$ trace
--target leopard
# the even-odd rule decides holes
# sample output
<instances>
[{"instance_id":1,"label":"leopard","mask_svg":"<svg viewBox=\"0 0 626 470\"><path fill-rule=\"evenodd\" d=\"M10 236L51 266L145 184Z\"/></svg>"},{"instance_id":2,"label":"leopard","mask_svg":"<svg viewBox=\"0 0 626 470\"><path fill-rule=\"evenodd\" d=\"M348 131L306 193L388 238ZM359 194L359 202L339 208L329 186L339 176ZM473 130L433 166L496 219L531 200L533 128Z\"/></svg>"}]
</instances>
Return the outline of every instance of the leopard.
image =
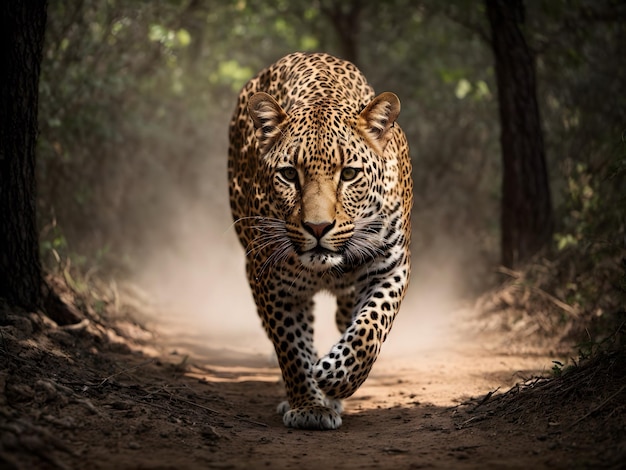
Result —
<instances>
[{"instance_id":1,"label":"leopard","mask_svg":"<svg viewBox=\"0 0 626 470\"><path fill-rule=\"evenodd\" d=\"M390 91L377 95L360 70L349 61L322 52L296 52L286 56L259 72L242 87L229 127L228 172L230 206L237 236L245 252L246 275L261 323L275 350L287 398L277 407L285 427L314 430L332 430L342 426L343 399L350 397L365 382L391 329L407 289L410 273L411 212L413 203L412 167L407 138L396 121L401 110L398 96ZM335 322L340 336L325 355L319 357L314 344L314 296L324 290L336 298Z\"/></svg>"}]
</instances>

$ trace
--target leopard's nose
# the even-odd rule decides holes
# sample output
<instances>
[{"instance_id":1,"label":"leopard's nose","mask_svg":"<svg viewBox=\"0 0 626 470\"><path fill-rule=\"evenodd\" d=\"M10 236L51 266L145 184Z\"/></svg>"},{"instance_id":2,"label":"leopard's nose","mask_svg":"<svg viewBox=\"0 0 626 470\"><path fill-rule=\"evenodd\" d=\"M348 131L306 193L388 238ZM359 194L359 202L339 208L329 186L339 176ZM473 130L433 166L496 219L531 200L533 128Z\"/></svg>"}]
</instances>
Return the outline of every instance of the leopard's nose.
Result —
<instances>
[{"instance_id":1,"label":"leopard's nose","mask_svg":"<svg viewBox=\"0 0 626 470\"><path fill-rule=\"evenodd\" d=\"M304 229L311 233L318 241L333 228L335 224L334 220L333 222L322 222L318 223L308 222L303 222Z\"/></svg>"}]
</instances>

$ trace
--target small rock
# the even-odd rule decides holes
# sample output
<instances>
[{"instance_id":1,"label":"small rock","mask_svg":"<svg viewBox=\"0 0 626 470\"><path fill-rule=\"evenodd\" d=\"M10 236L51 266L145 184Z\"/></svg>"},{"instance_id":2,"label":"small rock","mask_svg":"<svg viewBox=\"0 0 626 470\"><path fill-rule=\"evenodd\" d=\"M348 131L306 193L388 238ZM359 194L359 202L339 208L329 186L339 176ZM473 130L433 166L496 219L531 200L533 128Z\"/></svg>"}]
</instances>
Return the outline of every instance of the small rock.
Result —
<instances>
[{"instance_id":1,"label":"small rock","mask_svg":"<svg viewBox=\"0 0 626 470\"><path fill-rule=\"evenodd\" d=\"M202 437L208 440L215 441L221 438L222 437L213 426L207 425L201 431L201 433Z\"/></svg>"}]
</instances>

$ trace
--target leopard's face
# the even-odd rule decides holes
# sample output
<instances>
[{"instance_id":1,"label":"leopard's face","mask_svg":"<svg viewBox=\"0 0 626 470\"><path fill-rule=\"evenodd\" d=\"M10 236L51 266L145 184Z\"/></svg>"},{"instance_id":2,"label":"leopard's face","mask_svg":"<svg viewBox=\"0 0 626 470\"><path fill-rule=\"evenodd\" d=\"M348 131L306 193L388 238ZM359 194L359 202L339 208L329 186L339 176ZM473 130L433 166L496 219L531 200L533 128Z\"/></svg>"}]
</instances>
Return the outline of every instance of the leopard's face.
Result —
<instances>
[{"instance_id":1,"label":"leopard's face","mask_svg":"<svg viewBox=\"0 0 626 470\"><path fill-rule=\"evenodd\" d=\"M271 142L264 142L263 135L259 136L263 153L264 180L270 185L268 192L271 217L268 222L272 227L274 249L295 254L304 268L313 271L323 271L361 264L375 257L383 242L383 234L386 222L383 212L386 184L396 184L386 178L386 162L368 134L359 128L359 112L342 107L339 103L322 103L318 106L309 106L297 109L285 116Z\"/></svg>"}]
</instances>

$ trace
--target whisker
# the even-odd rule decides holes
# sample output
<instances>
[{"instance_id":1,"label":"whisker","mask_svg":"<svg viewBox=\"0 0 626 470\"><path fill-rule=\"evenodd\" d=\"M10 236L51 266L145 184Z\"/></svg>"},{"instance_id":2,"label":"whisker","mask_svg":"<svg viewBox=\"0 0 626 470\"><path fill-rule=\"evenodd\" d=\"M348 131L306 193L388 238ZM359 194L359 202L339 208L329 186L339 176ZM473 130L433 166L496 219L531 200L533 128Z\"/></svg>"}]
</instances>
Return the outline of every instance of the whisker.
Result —
<instances>
[{"instance_id":1,"label":"whisker","mask_svg":"<svg viewBox=\"0 0 626 470\"><path fill-rule=\"evenodd\" d=\"M303 265L300 265L293 280L290 285L289 289L292 290L296 282L300 277L304 271L305 269Z\"/></svg>"},{"instance_id":2,"label":"whisker","mask_svg":"<svg viewBox=\"0 0 626 470\"><path fill-rule=\"evenodd\" d=\"M355 227L353 236L345 242L345 253L347 264L357 265L372 261L384 254L382 248L376 244L376 240L372 239L372 235L377 235L382 242L382 232L389 217L376 214L355 221Z\"/></svg>"},{"instance_id":3,"label":"whisker","mask_svg":"<svg viewBox=\"0 0 626 470\"><path fill-rule=\"evenodd\" d=\"M260 270L258 276L262 275L268 267L274 267L288 257L290 253L291 249L290 243L287 241L285 241L275 249L267 258L262 265Z\"/></svg>"},{"instance_id":4,"label":"whisker","mask_svg":"<svg viewBox=\"0 0 626 470\"><path fill-rule=\"evenodd\" d=\"M228 227L228 229L232 228L235 225L241 222L249 220L257 220L263 222L275 222L278 224L283 224L284 226L284 220L272 217L260 216L244 216L246 217L241 217L233 221Z\"/></svg>"},{"instance_id":5,"label":"whisker","mask_svg":"<svg viewBox=\"0 0 626 470\"><path fill-rule=\"evenodd\" d=\"M285 221L277 218L260 216L251 216L237 219L233 224L251 220L253 221L248 228L258 233L251 239L246 247L246 256L253 255L255 260L261 259L262 263L259 268L255 276L261 276L267 269L271 269L284 261L290 254L293 250L292 243L287 235L287 231ZM265 259L261 258L266 255Z\"/></svg>"}]
</instances>

